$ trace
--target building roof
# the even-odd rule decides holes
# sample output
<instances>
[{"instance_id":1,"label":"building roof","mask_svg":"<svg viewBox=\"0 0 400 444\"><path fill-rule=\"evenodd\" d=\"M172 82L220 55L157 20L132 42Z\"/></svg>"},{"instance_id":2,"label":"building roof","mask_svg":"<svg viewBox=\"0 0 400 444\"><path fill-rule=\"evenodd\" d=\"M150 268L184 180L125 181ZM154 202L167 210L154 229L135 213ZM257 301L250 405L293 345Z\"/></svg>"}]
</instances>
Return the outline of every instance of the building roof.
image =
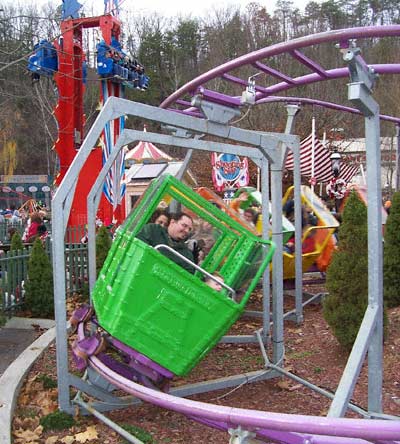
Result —
<instances>
[{"instance_id":1,"label":"building roof","mask_svg":"<svg viewBox=\"0 0 400 444\"><path fill-rule=\"evenodd\" d=\"M146 181L151 180L163 174L170 174L176 176L180 169L183 164L183 161L173 161L171 162L147 163L137 163L133 165L126 171L125 176L125 182L128 184L134 181ZM188 169L184 175L190 180L190 186L196 186L197 184L196 180Z\"/></svg>"},{"instance_id":2,"label":"building roof","mask_svg":"<svg viewBox=\"0 0 400 444\"><path fill-rule=\"evenodd\" d=\"M330 141L329 145L334 148L338 148L342 154L358 152L366 152L366 145L365 138L350 138L346 139L334 141ZM380 142L381 150L396 150L397 138L395 137L380 137Z\"/></svg>"}]
</instances>

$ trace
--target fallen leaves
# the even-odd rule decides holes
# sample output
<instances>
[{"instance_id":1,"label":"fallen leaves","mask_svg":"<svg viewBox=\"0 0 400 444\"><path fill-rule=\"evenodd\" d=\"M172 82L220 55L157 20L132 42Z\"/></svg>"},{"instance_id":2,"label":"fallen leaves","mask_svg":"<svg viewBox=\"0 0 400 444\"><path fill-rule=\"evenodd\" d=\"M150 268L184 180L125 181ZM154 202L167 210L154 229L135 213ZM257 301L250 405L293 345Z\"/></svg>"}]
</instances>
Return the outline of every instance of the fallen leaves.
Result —
<instances>
[{"instance_id":1,"label":"fallen leaves","mask_svg":"<svg viewBox=\"0 0 400 444\"><path fill-rule=\"evenodd\" d=\"M21 391L18 402L18 406L24 406L33 405L40 409L40 413L44 416L57 410L58 406L57 401L58 393L57 389L44 390L43 383L39 381L40 375L38 374L29 380Z\"/></svg>"},{"instance_id":2,"label":"fallen leaves","mask_svg":"<svg viewBox=\"0 0 400 444\"><path fill-rule=\"evenodd\" d=\"M72 444L76 441L75 440L74 436L66 436L60 440L63 444Z\"/></svg>"},{"instance_id":3,"label":"fallen leaves","mask_svg":"<svg viewBox=\"0 0 400 444\"><path fill-rule=\"evenodd\" d=\"M95 426L89 426L82 432L80 432L73 435L69 435L62 437L58 435L54 435L50 436L45 439L44 444L55 444L60 441L63 444L83 444L92 442L98 438L98 434L97 430ZM43 432L43 426L37 426L33 431L28 429L19 428L13 432L14 438L14 444L38 444L43 441L41 440ZM29 424L25 421L25 426L33 423L29 422ZM29 418L24 418L26 420Z\"/></svg>"},{"instance_id":4,"label":"fallen leaves","mask_svg":"<svg viewBox=\"0 0 400 444\"><path fill-rule=\"evenodd\" d=\"M58 393L57 389L52 389L47 391L42 391L36 394L36 396L32 399L32 403L40 408L41 414L45 416L56 411L58 409L57 398L57 393Z\"/></svg>"},{"instance_id":5,"label":"fallen leaves","mask_svg":"<svg viewBox=\"0 0 400 444\"><path fill-rule=\"evenodd\" d=\"M302 384L298 384L292 385L290 381L288 380L279 380L276 385L283 390L285 390L291 392L299 389L303 387L303 385Z\"/></svg>"},{"instance_id":6,"label":"fallen leaves","mask_svg":"<svg viewBox=\"0 0 400 444\"><path fill-rule=\"evenodd\" d=\"M32 430L37 428L39 425L39 418L38 416L32 417L21 417L17 416L14 421L14 428L19 429L28 429Z\"/></svg>"},{"instance_id":7,"label":"fallen leaves","mask_svg":"<svg viewBox=\"0 0 400 444\"><path fill-rule=\"evenodd\" d=\"M97 431L94 426L89 426L91 427L87 427L86 431L84 432L79 433L75 435L75 440L80 443L85 443L88 441L99 438L98 437Z\"/></svg>"},{"instance_id":8,"label":"fallen leaves","mask_svg":"<svg viewBox=\"0 0 400 444\"><path fill-rule=\"evenodd\" d=\"M15 436L14 443L17 444L34 444L38 443L43 431L43 427L41 426L37 426L33 431L29 430L19 429L14 432L14 438Z\"/></svg>"},{"instance_id":9,"label":"fallen leaves","mask_svg":"<svg viewBox=\"0 0 400 444\"><path fill-rule=\"evenodd\" d=\"M79 443L83 444L87 442L91 442L98 438L98 432L94 426L88 426L85 431L77 433L73 435L68 435L61 438L57 435L48 437L45 442L45 444L55 444L58 440L63 444L74 444Z\"/></svg>"}]
</instances>

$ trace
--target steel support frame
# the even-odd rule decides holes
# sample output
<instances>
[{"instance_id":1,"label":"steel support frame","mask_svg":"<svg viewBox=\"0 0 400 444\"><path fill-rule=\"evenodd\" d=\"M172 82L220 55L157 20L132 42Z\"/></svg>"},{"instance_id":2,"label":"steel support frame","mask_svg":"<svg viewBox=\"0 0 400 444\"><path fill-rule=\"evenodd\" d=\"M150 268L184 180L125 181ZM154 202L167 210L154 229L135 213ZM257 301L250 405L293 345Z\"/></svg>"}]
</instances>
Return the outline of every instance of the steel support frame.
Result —
<instances>
[{"instance_id":1,"label":"steel support frame","mask_svg":"<svg viewBox=\"0 0 400 444\"><path fill-rule=\"evenodd\" d=\"M272 279L272 313L273 317L272 330L272 350L273 362L282 365L284 354L284 327L283 322L284 318L283 295L283 244L282 221L282 173L286 156L286 148L282 142L278 150L274 152L275 157L273 158L270 166L271 178L271 189L272 239L276 245L276 249L272 263L273 268ZM295 105L288 105L287 110L288 116L285 130L285 134L289 133L293 130L295 116L299 108ZM298 241L300 238L300 259L301 257L301 227L301 218L296 217L294 221L298 224L295 226L296 234L296 257L298 254ZM299 147L292 149L295 162L295 168L298 169L296 178L300 179L300 151ZM298 199L295 203L297 212L301 211L300 192L300 182L294 185L298 192L295 197ZM268 213L269 209L268 198L268 193L263 193L263 212ZM263 168L262 173L266 170L269 168ZM296 280L296 291L298 284ZM265 217L263 213L263 223ZM300 230L298 230L300 222Z\"/></svg>"},{"instance_id":2,"label":"steel support frame","mask_svg":"<svg viewBox=\"0 0 400 444\"><path fill-rule=\"evenodd\" d=\"M282 226L281 214L282 210L282 187L275 189L277 184L282 184L282 175L286 160L288 148L293 153L294 163L294 185L295 191L294 198L297 224L296 228L297 238L301 239L302 228L301 223L301 183L300 160L300 146L296 144L289 148L282 143L280 143L273 162L269 165L268 156L264 156L261 171L262 209L263 230L262 235L265 239L269 238L271 227L269 210L270 206L269 201L270 190L269 181L271 170L271 202L272 226L277 228L272 230L272 239L276 244L277 248L274 254L273 269L278 271L278 275L273 282L273 294L272 298L273 304L273 314L272 327L274 332L271 336L271 320L270 273L263 273L263 310L260 314L263 320L262 335L265 342L271 342L271 337L275 338L272 342L275 349L274 356L280 356L283 352L281 343L283 332L283 320L287 317L283 312L283 273L279 272L280 267L283 271ZM296 265L300 268L296 271L295 292L295 310L291 315L297 323L303 321L301 241L296 248L300 248L300 260L296 260ZM300 108L295 104L286 104L287 116L285 134L290 135L294 126L295 117ZM256 335L247 335L245 336L228 336L223 338L222 342L227 343L258 343ZM278 216L274 220L274 214Z\"/></svg>"},{"instance_id":3,"label":"steel support frame","mask_svg":"<svg viewBox=\"0 0 400 444\"><path fill-rule=\"evenodd\" d=\"M303 322L303 298L302 281L303 277L302 262L302 244L301 240L302 236L302 224L301 179L300 156L300 146L292 149L294 164L293 174L294 190L295 218L295 321L299 323ZM298 104L288 104L287 107L288 117L285 132L286 134L290 134L293 130L295 116L299 112L300 108ZM282 159L282 171L285 166L287 154L287 150L285 150L285 154Z\"/></svg>"},{"instance_id":4,"label":"steel support frame","mask_svg":"<svg viewBox=\"0 0 400 444\"><path fill-rule=\"evenodd\" d=\"M299 141L297 136L274 133L260 133L233 127L216 122L178 114L174 112L114 97L110 97L95 121L65 176L63 181L54 196L52 204L55 217L53 228L53 265L55 270L65 270L64 247L64 237L75 189L76 180L81 169L98 139L106 123L123 115L130 115L184 129L195 133L206 134L245 144L246 145L233 145L151 133L124 129L88 196L89 274L89 284L92 289L95 281L95 215L105 177L113 162L124 145L141 140L157 143L179 146L189 149L199 149L208 151L225 152L249 157L261 168L277 159L278 147L282 144L292 150L299 150ZM61 410L73 413L73 407L70 400L69 387L75 385L75 379L68 369L66 302L66 285L64 273L56 272L54 281L58 380L59 404ZM227 381L221 380L216 384L211 381L202 385L217 388L231 387L235 382L231 377ZM282 221L276 218L271 225L274 233L281 231ZM271 376L270 372L262 371L253 376L255 381ZM272 339L283 347L281 327L279 327L278 338ZM276 313L277 325L283 325L283 313ZM275 206L281 210L281 194L279 199L275 196ZM104 398L104 390L98 390L99 398ZM88 382L82 381L82 386L87 386ZM276 349L274 356L281 355ZM274 271L279 272L280 263ZM239 375L239 380L243 380L243 375ZM92 394L97 391L92 386ZM252 379L245 376L246 381Z\"/></svg>"},{"instance_id":5,"label":"steel support frame","mask_svg":"<svg viewBox=\"0 0 400 444\"><path fill-rule=\"evenodd\" d=\"M330 417L342 417L347 410L349 400L353 392L367 352L368 352L368 412L382 413L383 349L383 248L381 203L382 199L380 167L381 163L379 106L372 97L372 89L376 75L365 63L361 58L359 48L352 47L344 51L344 60L348 62L351 75L351 82L348 86L348 98L365 115L365 132L367 165L368 235L368 306L343 374L336 391L335 396L328 413Z\"/></svg>"}]
</instances>

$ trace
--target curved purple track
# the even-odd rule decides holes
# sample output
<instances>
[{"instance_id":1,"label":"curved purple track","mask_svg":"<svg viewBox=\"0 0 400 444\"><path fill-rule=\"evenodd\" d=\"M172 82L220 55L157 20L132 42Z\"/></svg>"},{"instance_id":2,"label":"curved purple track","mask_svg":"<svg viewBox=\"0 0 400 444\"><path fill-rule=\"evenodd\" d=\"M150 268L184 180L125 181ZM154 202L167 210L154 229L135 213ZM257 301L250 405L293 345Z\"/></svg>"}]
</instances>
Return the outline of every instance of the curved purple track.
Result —
<instances>
[{"instance_id":1,"label":"curved purple track","mask_svg":"<svg viewBox=\"0 0 400 444\"><path fill-rule=\"evenodd\" d=\"M216 67L185 84L161 103L160 108L170 108L174 106L175 111L199 116L197 109L191 107L188 101L183 100L186 95L192 95L201 92L205 99L236 108L240 105L240 97L226 95L207 88L207 83L215 78L219 78L246 87L248 79L243 79L233 76L229 72L249 64L257 71L278 79L278 82L268 87L256 86L256 104L267 103L269 97L297 87L306 85L321 81L347 77L349 73L347 67L326 69L305 55L300 51L311 46L326 43L338 44L342 47L346 47L350 40L358 39L400 36L400 25L393 25L389 26L376 26L329 31L276 44L269 47L257 50ZM313 72L293 79L289 74L277 71L266 64L269 58L287 53ZM394 59L393 63L370 65L378 74L400 74L400 62ZM328 107L343 111L357 113L357 110L338 104L332 104ZM389 120L400 125L400 118L385 116L385 120ZM291 102L294 98L288 97L285 101ZM304 104L311 99L302 99Z\"/></svg>"},{"instance_id":2,"label":"curved purple track","mask_svg":"<svg viewBox=\"0 0 400 444\"><path fill-rule=\"evenodd\" d=\"M114 385L146 402L189 416L194 419L199 418L210 425L225 429L239 426L248 430L256 430L261 429L261 435L269 434L269 439L277 439L279 433L279 439L284 443L301 443L308 439L312 439L311 443L361 444L370 441L383 441L387 444L400 440L400 421L371 420L340 418L331 418L301 415L267 412L216 405L177 397L141 386L121 376L106 366L97 357L90 357L90 364L94 369ZM339 438L332 441L331 437Z\"/></svg>"}]
</instances>

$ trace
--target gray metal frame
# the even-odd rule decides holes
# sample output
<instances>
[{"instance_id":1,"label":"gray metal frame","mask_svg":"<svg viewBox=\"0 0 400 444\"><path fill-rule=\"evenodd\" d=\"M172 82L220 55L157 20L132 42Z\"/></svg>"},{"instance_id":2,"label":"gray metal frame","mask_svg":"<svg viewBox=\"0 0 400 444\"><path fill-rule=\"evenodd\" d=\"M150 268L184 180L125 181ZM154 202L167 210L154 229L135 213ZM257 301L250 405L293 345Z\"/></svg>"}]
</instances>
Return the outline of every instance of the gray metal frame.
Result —
<instances>
[{"instance_id":1,"label":"gray metal frame","mask_svg":"<svg viewBox=\"0 0 400 444\"><path fill-rule=\"evenodd\" d=\"M344 49L344 59L349 65L351 81L348 86L348 98L365 116L367 172L368 228L368 306L353 347L327 416L338 417L343 416L346 411L349 400L354 390L365 356L368 350L368 408L370 412L382 413L382 384L383 376L382 372L383 352L383 248L381 203L382 199L380 167L381 163L379 106L372 97L372 90L375 80L375 74L372 69L367 66L361 57L359 48L353 47Z\"/></svg>"},{"instance_id":2,"label":"gray metal frame","mask_svg":"<svg viewBox=\"0 0 400 444\"><path fill-rule=\"evenodd\" d=\"M215 104L199 103L210 119L201 119L190 116L179 115L174 112L117 98L111 97L107 101L88 134L64 178L53 199L53 210L55 217L53 229L53 261L56 271L66 268L63 254L64 244L64 235L69 215L76 182L80 171L108 121L124 115L130 115L159 122L166 125L184 129L185 131L176 131L176 135L165 135L126 129L121 133L115 146L88 195L89 286L92 290L95 280L95 216L106 175L123 146L140 140L192 149L230 153L249 157L262 169L263 183L268 183L268 166L278 164L275 174L281 178L282 146L299 153L299 137L291 135L276 133L260 133L241 129L230 126L225 122L232 117L231 109ZM74 386L88 393L96 394L103 404L99 408L106 411L121 404L117 400L110 401L111 394L82 380L78 381L68 370L67 329L65 294L66 293L65 280L61 273L56 273L54 282L55 302L58 383L60 409L69 412L73 410L69 396L69 387ZM254 381L271 377L275 374L262 370L248 375L240 375L208 382L176 390L181 396L216 389L231 387L249 380ZM274 324L272 336L274 363L281 359L283 352L283 313L279 312L283 306L283 286L277 280L273 288L275 304L273 318ZM241 143L244 145L234 145L218 142L202 141L197 138L188 138L186 131L200 134L206 134ZM281 214L282 189L278 187L276 191L273 186L272 203L272 214ZM273 240L282 248L281 218L275 217L272 221ZM274 272L282 277L282 256L274 262ZM263 231L268 233L268 205L264 205L264 219L266 226ZM264 288L264 293L269 299L269 286ZM269 317L269 306L267 312Z\"/></svg>"}]
</instances>

